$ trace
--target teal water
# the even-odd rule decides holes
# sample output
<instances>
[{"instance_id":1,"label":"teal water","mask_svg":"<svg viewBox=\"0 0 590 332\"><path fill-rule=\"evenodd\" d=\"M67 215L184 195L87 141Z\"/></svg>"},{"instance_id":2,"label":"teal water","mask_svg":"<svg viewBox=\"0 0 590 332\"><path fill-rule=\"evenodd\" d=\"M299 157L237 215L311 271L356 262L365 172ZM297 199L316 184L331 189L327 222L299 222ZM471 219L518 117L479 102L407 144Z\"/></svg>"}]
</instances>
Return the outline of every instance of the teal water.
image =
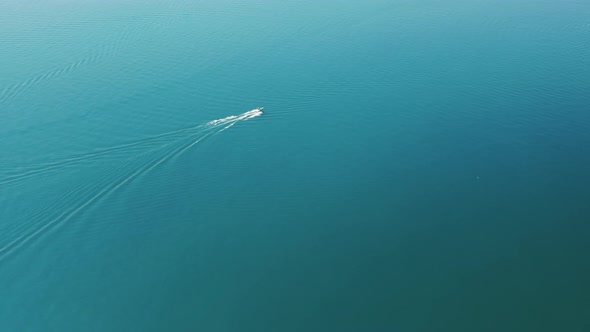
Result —
<instances>
[{"instance_id":1,"label":"teal water","mask_svg":"<svg viewBox=\"0 0 590 332\"><path fill-rule=\"evenodd\" d=\"M280 1L276 0L18 1L0 1L0 331L588 331L590 327L590 203L590 4L583 1L408 1L386 0ZM265 106L264 114L246 113L258 106Z\"/></svg>"}]
</instances>

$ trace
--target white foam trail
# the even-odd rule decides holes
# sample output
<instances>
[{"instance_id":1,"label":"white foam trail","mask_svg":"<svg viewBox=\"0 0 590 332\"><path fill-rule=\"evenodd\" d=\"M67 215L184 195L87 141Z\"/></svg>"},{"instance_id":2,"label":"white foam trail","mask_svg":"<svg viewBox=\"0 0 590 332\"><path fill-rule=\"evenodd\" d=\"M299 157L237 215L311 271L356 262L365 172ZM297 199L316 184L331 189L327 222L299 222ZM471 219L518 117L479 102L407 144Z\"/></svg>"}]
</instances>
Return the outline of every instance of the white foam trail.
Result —
<instances>
[{"instance_id":1,"label":"white foam trail","mask_svg":"<svg viewBox=\"0 0 590 332\"><path fill-rule=\"evenodd\" d=\"M85 155L74 157L56 162L48 163L47 166L36 169L25 171L21 173L8 176L4 178L0 179L0 188L11 183L29 179L34 176L41 175L48 172L62 170L66 166L74 164L98 157L111 154L112 152L124 150L135 146L146 145L159 139L166 138L178 134L187 133L193 130L201 128L201 125L191 127L165 133L144 139L139 141L122 144L118 146L97 149L96 152ZM214 127L230 123L230 125L225 127L224 130L232 126L239 121L245 121L263 114L262 110L257 108L250 111L237 115L233 115L223 118L210 121L205 126Z\"/></svg>"},{"instance_id":2,"label":"white foam trail","mask_svg":"<svg viewBox=\"0 0 590 332\"><path fill-rule=\"evenodd\" d=\"M213 126L220 124L225 123L237 118L237 116L233 115L225 118L214 120L211 121L207 123L208 125Z\"/></svg>"},{"instance_id":3,"label":"white foam trail","mask_svg":"<svg viewBox=\"0 0 590 332\"><path fill-rule=\"evenodd\" d=\"M117 169L111 171L103 177L105 182L92 185L80 186L72 192L62 195L47 206L54 206L61 199L69 199L72 194L91 194L90 198L80 200L74 207L58 212L42 225L38 225L43 221L38 217L45 214L45 208L21 217L14 218L9 224L13 226L15 222L34 217L34 225L27 224L25 228L17 227L11 231L17 236L11 241L0 248L0 261L23 246L49 230L64 224L89 207L104 197L109 195L141 175L148 173L161 164L172 158L177 157L206 138L219 133L233 126L240 121L244 121L263 115L262 110L258 108L238 115L234 115L208 122L205 126L197 126L159 135L142 141L134 142L104 149L98 153L108 153L118 150L123 150L130 147L179 133L189 133L194 129L201 128L205 130L196 134L192 133L188 142L184 141L180 146L174 147L181 139L176 139L166 144L147 151L132 159ZM168 148L173 149L157 159L148 161L123 176L112 178L113 175L138 160L143 156L148 156ZM74 161L85 159L89 156L74 157ZM63 166L63 163L55 163L48 168ZM29 173L24 173L20 176L27 177ZM92 189L99 191L92 195ZM71 205L72 201L63 206ZM24 233L19 234L19 230Z\"/></svg>"},{"instance_id":4,"label":"white foam trail","mask_svg":"<svg viewBox=\"0 0 590 332\"><path fill-rule=\"evenodd\" d=\"M239 115L234 115L219 119L208 122L207 125L212 126L216 126L222 124L224 124L230 122L235 122L243 120L248 120L255 117L261 116L263 113L263 111L257 108Z\"/></svg>"}]
</instances>

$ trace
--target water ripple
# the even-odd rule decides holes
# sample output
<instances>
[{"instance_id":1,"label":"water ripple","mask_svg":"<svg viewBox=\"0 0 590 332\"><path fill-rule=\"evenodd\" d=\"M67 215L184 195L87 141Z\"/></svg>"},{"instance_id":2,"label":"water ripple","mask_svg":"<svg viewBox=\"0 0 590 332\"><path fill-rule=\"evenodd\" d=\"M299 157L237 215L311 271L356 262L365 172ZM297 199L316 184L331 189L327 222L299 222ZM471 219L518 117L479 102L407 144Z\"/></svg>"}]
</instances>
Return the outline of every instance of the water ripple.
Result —
<instances>
[{"instance_id":1,"label":"water ripple","mask_svg":"<svg viewBox=\"0 0 590 332\"><path fill-rule=\"evenodd\" d=\"M101 149L92 153L64 158L47 164L43 167L37 168L33 165L24 168L29 170L22 173L8 176L0 179L0 191L9 190L16 190L19 186L40 176L48 177L52 172L58 173L65 172L72 168L88 167L97 168L96 158L104 158L103 163L109 166L102 175L93 178L91 183L77 186L55 196L42 207L6 221L0 224L0 260L17 251L29 242L66 223L99 201L104 199L130 182L148 174L157 167L179 156L207 138L218 134L241 122L261 116L263 111L255 109L244 113L210 121L205 124L171 131L141 140ZM94 161L85 165L81 164L87 161ZM68 175L61 174L61 178Z\"/></svg>"}]
</instances>

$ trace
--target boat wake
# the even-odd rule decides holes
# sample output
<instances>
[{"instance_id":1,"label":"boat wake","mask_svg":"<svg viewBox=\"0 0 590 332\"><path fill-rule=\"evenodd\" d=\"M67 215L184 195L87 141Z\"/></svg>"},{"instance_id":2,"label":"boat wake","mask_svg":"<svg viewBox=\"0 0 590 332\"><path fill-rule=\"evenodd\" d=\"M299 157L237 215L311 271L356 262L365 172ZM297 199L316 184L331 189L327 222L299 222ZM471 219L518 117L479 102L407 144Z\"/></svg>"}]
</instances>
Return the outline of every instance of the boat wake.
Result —
<instances>
[{"instance_id":1,"label":"boat wake","mask_svg":"<svg viewBox=\"0 0 590 332\"><path fill-rule=\"evenodd\" d=\"M261 108L257 108L250 111L244 113L238 116L233 115L228 117L211 121L206 124L210 126L215 126L231 122L233 124L238 121L248 120L262 115L263 113L263 109Z\"/></svg>"},{"instance_id":2,"label":"boat wake","mask_svg":"<svg viewBox=\"0 0 590 332\"><path fill-rule=\"evenodd\" d=\"M71 170L78 174L84 170L94 175L90 177L84 176L86 183L82 184L78 181L68 181L79 185L63 189L58 195L45 195L45 204L32 211L26 210L10 217L8 209L12 204L2 204L0 215L9 215L8 220L0 220L0 261L32 241L44 235L50 230L55 230L71 221L83 212L139 177L144 176L159 166L181 155L191 148L208 138L224 131L238 123L258 117L263 114L261 107L244 113L210 121L206 123L157 135L140 140L119 145L98 149L90 153L73 156L41 165L17 167L20 172L0 177L0 193L5 190L7 195L11 196L8 191L14 190L18 192L22 188L33 185L38 178L42 176L45 180L54 175L61 175L56 181L68 175L63 173ZM103 165L104 173L96 174L96 165Z\"/></svg>"}]
</instances>

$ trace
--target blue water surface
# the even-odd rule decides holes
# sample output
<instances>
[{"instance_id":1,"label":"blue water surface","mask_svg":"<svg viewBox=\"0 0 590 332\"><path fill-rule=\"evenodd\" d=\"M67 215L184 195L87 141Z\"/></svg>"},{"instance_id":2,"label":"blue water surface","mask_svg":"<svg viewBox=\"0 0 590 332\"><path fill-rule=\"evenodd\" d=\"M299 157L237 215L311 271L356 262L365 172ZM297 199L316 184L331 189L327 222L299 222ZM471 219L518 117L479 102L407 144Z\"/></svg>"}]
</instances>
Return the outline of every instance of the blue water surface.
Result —
<instances>
[{"instance_id":1,"label":"blue water surface","mask_svg":"<svg viewBox=\"0 0 590 332\"><path fill-rule=\"evenodd\" d=\"M590 3L584 1L346 0L200 0L96 1L92 0L0 1L0 331L572 331L590 331L590 172ZM264 105L264 114L250 111Z\"/></svg>"}]
</instances>

